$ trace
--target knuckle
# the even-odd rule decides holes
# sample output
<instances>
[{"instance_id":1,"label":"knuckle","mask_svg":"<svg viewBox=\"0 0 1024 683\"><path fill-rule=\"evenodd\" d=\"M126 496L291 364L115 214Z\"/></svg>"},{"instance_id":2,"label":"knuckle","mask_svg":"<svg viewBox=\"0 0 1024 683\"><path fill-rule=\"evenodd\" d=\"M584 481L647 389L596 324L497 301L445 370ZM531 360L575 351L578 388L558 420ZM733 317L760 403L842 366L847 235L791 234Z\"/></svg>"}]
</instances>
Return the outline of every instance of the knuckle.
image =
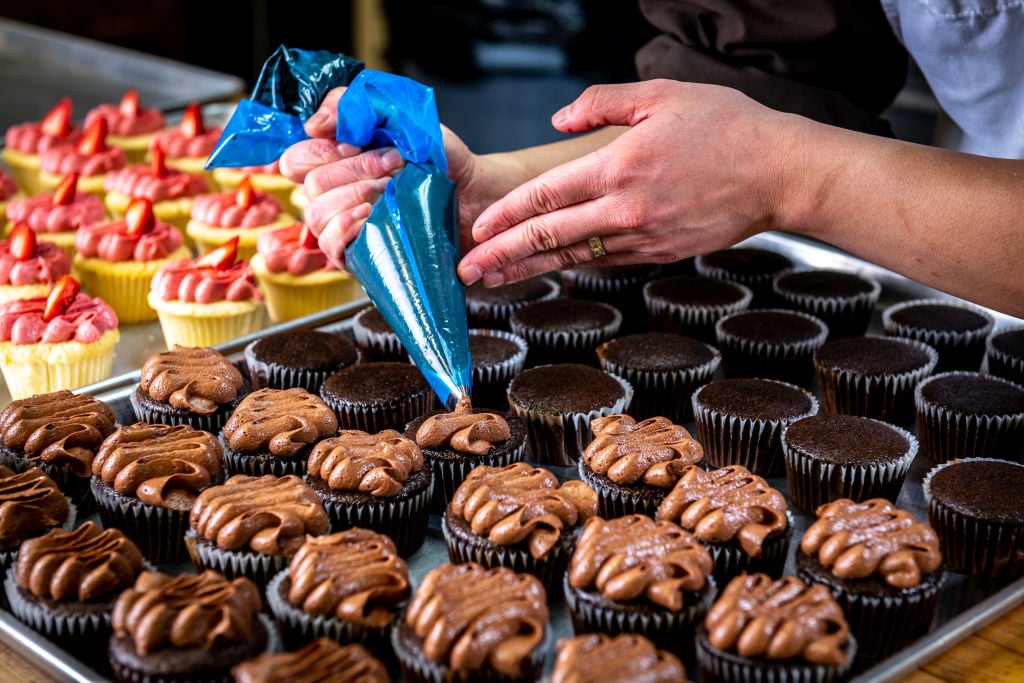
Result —
<instances>
[{"instance_id":1,"label":"knuckle","mask_svg":"<svg viewBox=\"0 0 1024 683\"><path fill-rule=\"evenodd\" d=\"M537 252L549 251L555 249L560 246L557 231L554 230L551 225L544 221L539 219L531 219L523 225L524 234L528 244Z\"/></svg>"}]
</instances>

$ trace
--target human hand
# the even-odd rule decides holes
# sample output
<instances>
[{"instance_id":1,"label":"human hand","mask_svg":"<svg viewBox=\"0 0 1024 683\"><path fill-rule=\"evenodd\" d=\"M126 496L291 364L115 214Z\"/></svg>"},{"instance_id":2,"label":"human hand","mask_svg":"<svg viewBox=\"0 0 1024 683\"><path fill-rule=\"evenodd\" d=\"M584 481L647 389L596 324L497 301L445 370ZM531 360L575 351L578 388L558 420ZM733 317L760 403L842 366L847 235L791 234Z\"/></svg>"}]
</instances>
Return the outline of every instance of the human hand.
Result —
<instances>
[{"instance_id":1,"label":"human hand","mask_svg":"<svg viewBox=\"0 0 1024 683\"><path fill-rule=\"evenodd\" d=\"M513 282L557 269L594 264L595 256L587 238L599 237L607 254L599 259L601 264L665 263L731 245L755 233L776 227L775 208L781 185L778 163L780 146L786 146L792 117L767 109L735 90L718 86L661 80L633 84L594 86L553 116L553 125L562 132L578 133L608 125L630 125L627 131L602 148L551 169L515 189L481 213L471 231L478 244L459 263L459 276L466 285L481 279L487 287Z\"/></svg>"}]
</instances>

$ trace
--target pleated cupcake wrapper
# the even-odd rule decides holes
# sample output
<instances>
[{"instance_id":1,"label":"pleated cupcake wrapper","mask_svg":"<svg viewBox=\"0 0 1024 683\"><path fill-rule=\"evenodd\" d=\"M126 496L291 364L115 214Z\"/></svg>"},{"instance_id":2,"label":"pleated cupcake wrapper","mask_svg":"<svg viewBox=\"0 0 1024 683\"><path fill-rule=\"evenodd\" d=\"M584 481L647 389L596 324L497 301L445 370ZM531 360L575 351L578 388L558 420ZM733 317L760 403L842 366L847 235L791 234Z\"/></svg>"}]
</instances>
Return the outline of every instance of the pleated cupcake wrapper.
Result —
<instances>
[{"instance_id":1,"label":"pleated cupcake wrapper","mask_svg":"<svg viewBox=\"0 0 1024 683\"><path fill-rule=\"evenodd\" d=\"M652 297L649 293L649 285L644 287L644 298L650 329L657 331L672 331L682 333L708 343L715 344L715 326L718 320L728 315L745 310L749 307L753 297L751 290L745 286L734 283L743 290L741 298L733 303L717 306L682 305L659 298Z\"/></svg>"},{"instance_id":2,"label":"pleated cupcake wrapper","mask_svg":"<svg viewBox=\"0 0 1024 683\"><path fill-rule=\"evenodd\" d=\"M693 367L659 371L636 369L605 359L599 354L599 362L602 369L627 380L635 389L629 412L637 420L658 416L665 416L677 424L683 424L692 420L692 395L696 388L709 381L720 365L721 355L715 347L708 346L714 353L713 358L706 363Z\"/></svg>"},{"instance_id":3,"label":"pleated cupcake wrapper","mask_svg":"<svg viewBox=\"0 0 1024 683\"><path fill-rule=\"evenodd\" d=\"M355 527L370 529L389 536L394 542L400 555L406 557L414 553L424 542L427 532L433 485L429 484L421 490L400 500L382 498L372 503L351 505L339 502L317 492L321 499L331 521L332 531L336 532Z\"/></svg>"},{"instance_id":4,"label":"pleated cupcake wrapper","mask_svg":"<svg viewBox=\"0 0 1024 683\"><path fill-rule=\"evenodd\" d=\"M460 460L434 457L424 454L432 469L433 490L431 506L431 513L442 514L453 496L455 491L471 470L480 465L495 467L504 467L524 460L527 444L524 439L515 449L501 450L496 453L469 457Z\"/></svg>"},{"instance_id":5,"label":"pleated cupcake wrapper","mask_svg":"<svg viewBox=\"0 0 1024 683\"><path fill-rule=\"evenodd\" d=\"M871 284L871 290L840 297L826 297L780 290L777 285L778 277L773 280L773 291L778 300L796 309L822 319L829 327L829 337L833 338L863 335L869 325L871 316L880 297L881 287L877 281L867 278L862 278Z\"/></svg>"},{"instance_id":6,"label":"pleated cupcake wrapper","mask_svg":"<svg viewBox=\"0 0 1024 683\"><path fill-rule=\"evenodd\" d=\"M994 340L1001 333L989 335L986 339L986 355L987 369L990 374L1024 385L1024 357L1011 355L995 347ZM1018 332L1024 330L1024 327L1017 326L1003 330L1003 332Z\"/></svg>"},{"instance_id":7,"label":"pleated cupcake wrapper","mask_svg":"<svg viewBox=\"0 0 1024 683\"><path fill-rule=\"evenodd\" d=\"M735 683L832 683L846 679L856 659L857 645L855 638L850 637L848 649L848 661L844 667L804 662L792 659L777 661L761 659L748 659L738 655L718 650L708 642L706 629L702 627L697 631L696 644L696 657L703 680L728 681Z\"/></svg>"},{"instance_id":8,"label":"pleated cupcake wrapper","mask_svg":"<svg viewBox=\"0 0 1024 683\"><path fill-rule=\"evenodd\" d=\"M41 461L32 461L21 455L13 452L9 449L0 447L0 464L8 467L17 473L22 473L33 467L37 467L53 480L64 494L71 506L72 513L68 518L73 522L75 518L84 519L96 512L96 504L90 489L90 479L77 477L69 468L57 466ZM69 527L66 521L64 527L73 530L73 526Z\"/></svg>"},{"instance_id":9,"label":"pleated cupcake wrapper","mask_svg":"<svg viewBox=\"0 0 1024 683\"><path fill-rule=\"evenodd\" d=\"M296 454L291 456L274 456L268 453L250 454L239 453L230 448L221 434L220 440L223 448L223 459L228 476L239 474L243 474L251 476L261 476L271 474L277 476L294 475L303 477L307 474L308 455L311 447L305 447Z\"/></svg>"},{"instance_id":10,"label":"pleated cupcake wrapper","mask_svg":"<svg viewBox=\"0 0 1024 683\"><path fill-rule=\"evenodd\" d=\"M657 267L645 272L639 272L627 275L610 276L599 269L580 268L564 270L559 273L566 296L573 298L588 299L608 303L619 309L623 316L622 329L646 328L646 313L644 309L642 289L646 282L657 276Z\"/></svg>"},{"instance_id":11,"label":"pleated cupcake wrapper","mask_svg":"<svg viewBox=\"0 0 1024 683\"><path fill-rule=\"evenodd\" d=\"M213 543L198 536L193 528L186 533L186 542L196 570L200 572L205 569L212 569L231 579L244 576L254 581L262 593L271 578L277 573L288 566L290 558L283 556L260 553L249 550L223 550Z\"/></svg>"},{"instance_id":12,"label":"pleated cupcake wrapper","mask_svg":"<svg viewBox=\"0 0 1024 683\"><path fill-rule=\"evenodd\" d=\"M963 331L922 329L899 323L893 319L893 315L909 307L932 304L951 305L948 300L936 299L918 299L897 303L883 310L882 315L883 327L887 335L907 338L920 341L933 347L939 354L939 362L936 370L942 372L949 370L963 370L978 371L985 352L985 342L994 325L994 319L986 312L976 307L964 304L963 307L987 319L987 324L976 330Z\"/></svg>"},{"instance_id":13,"label":"pleated cupcake wrapper","mask_svg":"<svg viewBox=\"0 0 1024 683\"><path fill-rule=\"evenodd\" d=\"M52 349L66 342L26 344L24 349L49 347L51 352L42 351L40 356L44 360L36 361L28 357L16 358L11 361L0 364L0 368L12 399L20 399L65 389L87 386L109 378L112 373L115 346L112 342L107 350L95 347L89 355L79 354L67 361L48 362L45 357L55 355ZM0 349L5 344L11 342L0 342ZM106 335L115 331L107 331Z\"/></svg>"},{"instance_id":14,"label":"pleated cupcake wrapper","mask_svg":"<svg viewBox=\"0 0 1024 683\"><path fill-rule=\"evenodd\" d=\"M426 389L401 402L388 404L358 406L338 403L325 396L324 401L337 413L340 429L356 429L375 434L386 429L394 429L401 432L410 421L434 409L435 396L431 390Z\"/></svg>"},{"instance_id":15,"label":"pleated cupcake wrapper","mask_svg":"<svg viewBox=\"0 0 1024 683\"><path fill-rule=\"evenodd\" d=\"M622 324L623 317L621 312L609 304L600 303L613 313L612 321L601 327L595 328L549 331L532 329L510 320L510 328L513 334L518 335L526 341L528 348L528 364L534 366L547 363L570 362L584 363L597 366L597 361L593 351L598 345L616 336Z\"/></svg>"},{"instance_id":16,"label":"pleated cupcake wrapper","mask_svg":"<svg viewBox=\"0 0 1024 683\"><path fill-rule=\"evenodd\" d=\"M761 556L753 557L747 554L738 543L721 544L709 543L704 544L712 556L713 564L713 575L716 585L724 586L733 578L744 572L749 573L765 573L776 579L782 577L794 529L794 518L788 509L786 515L788 523L784 532L776 536L767 538L763 541Z\"/></svg>"},{"instance_id":17,"label":"pleated cupcake wrapper","mask_svg":"<svg viewBox=\"0 0 1024 683\"><path fill-rule=\"evenodd\" d=\"M763 340L743 338L729 333L724 329L723 322L730 316L720 319L715 326L716 345L723 357L723 366L727 377L745 377L756 376L778 379L796 384L808 384L814 375L813 355L827 340L829 332L827 326L819 319L802 312L783 309L761 309L765 312L778 312L797 315L820 323L823 329L812 338L793 342L774 343Z\"/></svg>"},{"instance_id":18,"label":"pleated cupcake wrapper","mask_svg":"<svg viewBox=\"0 0 1024 683\"><path fill-rule=\"evenodd\" d=\"M635 514L641 514L654 518L661 502L671 489L658 490L652 486L621 484L616 484L603 475L599 475L591 469L582 457L578 463L579 477L597 493L598 501L598 515L605 519L610 519Z\"/></svg>"},{"instance_id":19,"label":"pleated cupcake wrapper","mask_svg":"<svg viewBox=\"0 0 1024 683\"><path fill-rule=\"evenodd\" d=\"M501 410L508 410L507 388L513 377L524 368L528 350L528 345L522 337L504 330L486 329L469 329L470 335L491 336L509 341L517 346L518 350L512 357L489 367L472 365L472 393L473 403L476 408L489 408Z\"/></svg>"},{"instance_id":20,"label":"pleated cupcake wrapper","mask_svg":"<svg viewBox=\"0 0 1024 683\"><path fill-rule=\"evenodd\" d=\"M634 392L628 381L616 375L608 374L618 381L624 390L624 396L611 406L583 413L554 414L526 409L516 404L510 405L514 414L524 420L527 425L529 448L529 456L536 463L556 466L575 467L586 446L594 439L590 424L596 418L627 412Z\"/></svg>"},{"instance_id":21,"label":"pleated cupcake wrapper","mask_svg":"<svg viewBox=\"0 0 1024 683\"><path fill-rule=\"evenodd\" d=\"M113 527L119 529L137 545L145 558L154 563L176 562L186 560L188 555L183 539L189 528L189 511L172 509L154 505L148 505L139 500L113 494L100 479L93 477L91 484L92 493L96 501L99 515L104 527Z\"/></svg>"},{"instance_id":22,"label":"pleated cupcake wrapper","mask_svg":"<svg viewBox=\"0 0 1024 683\"><path fill-rule=\"evenodd\" d=\"M918 440L909 432L893 424L883 423L907 440L908 449L900 458L886 463L848 464L827 463L813 458L789 445L786 437L789 424L783 426L780 439L786 470L788 489L793 504L798 508L812 515L819 505L844 497L857 501L862 501L878 497L885 498L895 503L910 467L919 450Z\"/></svg>"},{"instance_id":23,"label":"pleated cupcake wrapper","mask_svg":"<svg viewBox=\"0 0 1024 683\"><path fill-rule=\"evenodd\" d=\"M250 310L235 314L220 317L210 316L193 316L177 315L168 311L157 311L166 346L171 349L175 345L194 347L202 347L213 346L258 332L262 329L264 307L261 302Z\"/></svg>"},{"instance_id":24,"label":"pleated cupcake wrapper","mask_svg":"<svg viewBox=\"0 0 1024 683\"><path fill-rule=\"evenodd\" d=\"M370 330L357 324L352 327L353 337L358 348L366 353L366 361L387 361L408 362L408 355L397 335L392 331L381 332Z\"/></svg>"},{"instance_id":25,"label":"pleated cupcake wrapper","mask_svg":"<svg viewBox=\"0 0 1024 683\"><path fill-rule=\"evenodd\" d=\"M183 415L149 409L137 400L136 391L132 391L129 396L132 409L138 421L153 424L164 424L173 426L183 424L215 434L219 433L224 424L230 416L237 402L225 405L209 416L196 413L191 413L187 415Z\"/></svg>"},{"instance_id":26,"label":"pleated cupcake wrapper","mask_svg":"<svg viewBox=\"0 0 1024 683\"><path fill-rule=\"evenodd\" d=\"M741 284L751 289L759 300L759 305L765 303L761 299L771 299L773 295L773 282L776 277L795 271L795 267L789 267L776 272L747 274L708 264L704 259L697 257L694 262L694 266L697 273L704 276L726 281L735 284Z\"/></svg>"},{"instance_id":27,"label":"pleated cupcake wrapper","mask_svg":"<svg viewBox=\"0 0 1024 683\"><path fill-rule=\"evenodd\" d=\"M549 279L545 279L551 286L550 291L542 296L529 300L502 302L493 302L483 303L467 299L467 310L471 323L479 327L508 330L510 318L513 312L529 303L552 300L562 295L562 283Z\"/></svg>"}]
</instances>

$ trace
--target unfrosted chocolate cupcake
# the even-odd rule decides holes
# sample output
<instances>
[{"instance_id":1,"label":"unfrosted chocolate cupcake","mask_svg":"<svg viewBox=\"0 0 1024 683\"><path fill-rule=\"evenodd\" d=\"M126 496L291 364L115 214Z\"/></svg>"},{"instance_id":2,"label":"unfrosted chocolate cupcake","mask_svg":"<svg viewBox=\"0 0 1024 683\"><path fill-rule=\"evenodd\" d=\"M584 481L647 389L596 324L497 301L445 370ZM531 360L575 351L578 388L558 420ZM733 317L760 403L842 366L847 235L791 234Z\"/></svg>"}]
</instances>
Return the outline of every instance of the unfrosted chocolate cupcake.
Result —
<instances>
[{"instance_id":1,"label":"unfrosted chocolate cupcake","mask_svg":"<svg viewBox=\"0 0 1024 683\"><path fill-rule=\"evenodd\" d=\"M280 332L257 339L246 346L244 354L253 389L270 388L286 389L300 387L317 396L324 380L330 374L359 361L359 352L355 344L343 335L313 330L296 330Z\"/></svg>"},{"instance_id":2,"label":"unfrosted chocolate cupcake","mask_svg":"<svg viewBox=\"0 0 1024 683\"><path fill-rule=\"evenodd\" d=\"M368 306L353 317L352 331L354 339L364 362L408 362L408 355L399 338L380 312L375 306Z\"/></svg>"},{"instance_id":3,"label":"unfrosted chocolate cupcake","mask_svg":"<svg viewBox=\"0 0 1024 683\"><path fill-rule=\"evenodd\" d=\"M560 639L557 644L557 654L549 683L579 683L583 681L643 681L647 683L687 683L686 672L682 662L671 652L657 649L649 639L637 634L624 633L613 637L602 633L588 633L569 638Z\"/></svg>"},{"instance_id":4,"label":"unfrosted chocolate cupcake","mask_svg":"<svg viewBox=\"0 0 1024 683\"><path fill-rule=\"evenodd\" d=\"M828 335L828 327L819 319L806 313L781 309L759 309L743 311L725 316L716 323L716 346L722 354L722 366L727 377L760 377L780 380L807 387L812 381L814 369L812 360L814 352L824 344Z\"/></svg>"},{"instance_id":5,"label":"unfrosted chocolate cupcake","mask_svg":"<svg viewBox=\"0 0 1024 683\"><path fill-rule=\"evenodd\" d=\"M773 291L773 281L777 276L794 268L794 262L785 255L766 249L751 247L732 247L695 256L694 264L697 273L704 276L741 284L749 288L753 294L752 308L762 308L778 304Z\"/></svg>"},{"instance_id":6,"label":"unfrosted chocolate cupcake","mask_svg":"<svg viewBox=\"0 0 1024 683\"><path fill-rule=\"evenodd\" d=\"M466 288L467 319L469 327L509 330L509 319L513 311L531 302L550 300L562 295L562 286L560 280L553 277L543 276L536 276L525 280L492 288L485 287L482 283L476 283Z\"/></svg>"},{"instance_id":7,"label":"unfrosted chocolate cupcake","mask_svg":"<svg viewBox=\"0 0 1024 683\"><path fill-rule=\"evenodd\" d=\"M340 429L357 429L371 433L375 433L388 429L402 430L411 420L434 409L437 404L437 397L417 367L407 362L368 362L349 366L327 377L321 388L320 395L328 405L337 413Z\"/></svg>"},{"instance_id":8,"label":"unfrosted chocolate cupcake","mask_svg":"<svg viewBox=\"0 0 1024 683\"><path fill-rule=\"evenodd\" d=\"M701 275L684 275L656 278L643 287L644 303L648 318L648 326L651 331L673 332L689 336L710 344L715 343L715 325L722 317L748 308L753 298L751 290L744 285Z\"/></svg>"},{"instance_id":9,"label":"unfrosted chocolate cupcake","mask_svg":"<svg viewBox=\"0 0 1024 683\"><path fill-rule=\"evenodd\" d=\"M231 671L235 683L276 683L295 680L341 683L390 683L387 668L364 647L358 644L341 645L327 638L318 638L291 652L265 653L234 666Z\"/></svg>"},{"instance_id":10,"label":"unfrosted chocolate cupcake","mask_svg":"<svg viewBox=\"0 0 1024 683\"><path fill-rule=\"evenodd\" d=\"M13 563L21 543L27 539L42 535L54 529L74 523L75 513L67 499L50 477L38 468L32 468L20 473L0 464L0 578ZM7 608L4 594L0 590L0 608Z\"/></svg>"},{"instance_id":11,"label":"unfrosted chocolate cupcake","mask_svg":"<svg viewBox=\"0 0 1024 683\"><path fill-rule=\"evenodd\" d=\"M856 273L821 269L791 271L778 275L773 282L773 291L781 305L813 315L828 325L829 339L862 336L868 328L875 306L881 294L881 286L877 281Z\"/></svg>"},{"instance_id":12,"label":"unfrosted chocolate cupcake","mask_svg":"<svg viewBox=\"0 0 1024 683\"><path fill-rule=\"evenodd\" d=\"M940 299L917 299L893 304L882 311L882 321L886 335L915 339L931 346L938 352L939 358L935 372L954 370L978 371L985 354L986 340L994 325L994 320L989 313L973 305Z\"/></svg>"},{"instance_id":13,"label":"unfrosted chocolate cupcake","mask_svg":"<svg viewBox=\"0 0 1024 683\"><path fill-rule=\"evenodd\" d=\"M623 314L621 330L628 333L644 331L648 328L643 293L643 286L659 273L660 267L656 264L635 264L615 266L592 266L567 269L557 272L561 279L565 296L577 299L586 299L603 302L613 306Z\"/></svg>"},{"instance_id":14,"label":"unfrosted chocolate cupcake","mask_svg":"<svg viewBox=\"0 0 1024 683\"><path fill-rule=\"evenodd\" d=\"M472 400L475 408L508 411L507 387L512 378L522 370L525 364L528 348L525 340L519 336L508 331L493 329L469 329L469 346L471 361L472 385Z\"/></svg>"},{"instance_id":15,"label":"unfrosted chocolate cupcake","mask_svg":"<svg viewBox=\"0 0 1024 683\"><path fill-rule=\"evenodd\" d=\"M594 351L598 345L616 336L622 324L622 313L612 305L603 302L580 299L557 298L549 300L529 303L515 310L509 318L510 330L525 340L528 347L526 366L570 362L576 362L597 365L597 359Z\"/></svg>"},{"instance_id":16,"label":"unfrosted chocolate cupcake","mask_svg":"<svg viewBox=\"0 0 1024 683\"><path fill-rule=\"evenodd\" d=\"M662 415L674 422L682 424L692 419L692 392L711 378L720 364L721 356L717 349L693 338L670 332L648 332L617 337L598 346L596 352L601 368L628 381L634 390L628 413L638 420Z\"/></svg>"},{"instance_id":17,"label":"unfrosted chocolate cupcake","mask_svg":"<svg viewBox=\"0 0 1024 683\"><path fill-rule=\"evenodd\" d=\"M995 332L988 337L986 343L986 357L988 373L1024 385L1024 327L1016 327Z\"/></svg>"}]
</instances>

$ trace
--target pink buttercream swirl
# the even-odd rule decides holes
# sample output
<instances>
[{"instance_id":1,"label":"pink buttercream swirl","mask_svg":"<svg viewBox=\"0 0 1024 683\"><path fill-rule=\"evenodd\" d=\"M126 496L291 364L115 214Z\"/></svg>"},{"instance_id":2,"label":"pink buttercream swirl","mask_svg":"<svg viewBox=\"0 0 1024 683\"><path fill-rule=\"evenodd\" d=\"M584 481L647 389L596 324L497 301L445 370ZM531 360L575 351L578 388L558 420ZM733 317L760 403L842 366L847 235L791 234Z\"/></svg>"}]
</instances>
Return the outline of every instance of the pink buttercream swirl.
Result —
<instances>
[{"instance_id":1,"label":"pink buttercream swirl","mask_svg":"<svg viewBox=\"0 0 1024 683\"><path fill-rule=\"evenodd\" d=\"M81 154L74 146L64 145L50 148L40 155L40 167L41 171L63 177L71 173L76 172L83 176L97 176L124 167L126 163L126 157L120 148L108 146L91 154Z\"/></svg>"},{"instance_id":2,"label":"pink buttercream swirl","mask_svg":"<svg viewBox=\"0 0 1024 683\"><path fill-rule=\"evenodd\" d=\"M67 136L54 136L44 133L41 126L41 122L31 122L12 126L5 132L5 145L9 148L24 154L41 154L53 148L73 145L82 135L82 127L72 126Z\"/></svg>"},{"instance_id":3,"label":"pink buttercream swirl","mask_svg":"<svg viewBox=\"0 0 1024 683\"><path fill-rule=\"evenodd\" d=\"M13 285L18 286L42 283L51 284L70 272L71 264L69 255L64 249L53 243L42 241L37 242L34 256L21 261L11 253L9 240L0 242L0 285Z\"/></svg>"},{"instance_id":4,"label":"pink buttercream swirl","mask_svg":"<svg viewBox=\"0 0 1024 683\"><path fill-rule=\"evenodd\" d=\"M239 261L228 268L221 269L197 266L193 260L182 259L165 264L158 270L153 279L151 289L164 301L176 300L193 303L211 303L225 300L232 301L262 300L253 271L247 261Z\"/></svg>"},{"instance_id":5,"label":"pink buttercream swirl","mask_svg":"<svg viewBox=\"0 0 1024 683\"><path fill-rule=\"evenodd\" d=\"M104 191L109 192L119 192L132 198L146 198L153 202L192 197L208 192L210 188L203 174L192 174L168 168L162 176L154 175L150 164L140 163L108 173L104 179Z\"/></svg>"},{"instance_id":6,"label":"pink buttercream swirl","mask_svg":"<svg viewBox=\"0 0 1024 683\"><path fill-rule=\"evenodd\" d=\"M101 299L80 292L64 312L47 322L42 320L48 297L37 297L7 302L0 305L0 341L18 344L43 343L55 343L69 341L88 343L95 342L106 332L117 327L118 319L112 308Z\"/></svg>"},{"instance_id":7,"label":"pink buttercream swirl","mask_svg":"<svg viewBox=\"0 0 1024 683\"><path fill-rule=\"evenodd\" d=\"M86 115L85 128L89 128L95 119L101 117L106 119L108 128L108 134L122 136L134 136L154 132L163 128L167 124L163 115L158 109L147 107L140 107L135 115L126 115L117 104L101 104L94 108Z\"/></svg>"},{"instance_id":8,"label":"pink buttercream swirl","mask_svg":"<svg viewBox=\"0 0 1024 683\"><path fill-rule=\"evenodd\" d=\"M110 262L138 261L143 262L166 258L181 246L183 239L179 230L175 227L156 219L151 230L135 234L130 232L124 219L94 224L80 228L75 237L75 246L78 253L87 258L99 258Z\"/></svg>"},{"instance_id":9,"label":"pink buttercream swirl","mask_svg":"<svg viewBox=\"0 0 1024 683\"><path fill-rule=\"evenodd\" d=\"M213 150L220 138L222 131L221 127L209 128L195 137L188 137L177 127L156 132L150 146L160 146L168 159L208 156Z\"/></svg>"},{"instance_id":10,"label":"pink buttercream swirl","mask_svg":"<svg viewBox=\"0 0 1024 683\"><path fill-rule=\"evenodd\" d=\"M300 239L303 223L297 222L291 226L261 234L257 240L257 252L265 256L267 269L273 273L286 272L297 276L321 270L336 270L335 266L329 262L323 251L318 247L306 247L301 244Z\"/></svg>"},{"instance_id":11,"label":"pink buttercream swirl","mask_svg":"<svg viewBox=\"0 0 1024 683\"><path fill-rule=\"evenodd\" d=\"M247 208L239 205L236 200L236 192L230 192L206 194L195 198L191 211L192 219L214 227L233 228L252 228L267 225L278 219L283 211L281 204L273 195L258 191L253 192L251 205Z\"/></svg>"},{"instance_id":12,"label":"pink buttercream swirl","mask_svg":"<svg viewBox=\"0 0 1024 683\"><path fill-rule=\"evenodd\" d=\"M4 201L10 198L18 192L18 187L15 181L7 174L0 169L0 201Z\"/></svg>"},{"instance_id":13,"label":"pink buttercream swirl","mask_svg":"<svg viewBox=\"0 0 1024 683\"><path fill-rule=\"evenodd\" d=\"M102 200L89 192L76 191L74 198L68 205L54 205L52 195L40 195L24 198L12 199L6 208L7 219L13 223L26 222L37 233L53 233L73 231L83 226L103 221L106 215Z\"/></svg>"}]
</instances>

